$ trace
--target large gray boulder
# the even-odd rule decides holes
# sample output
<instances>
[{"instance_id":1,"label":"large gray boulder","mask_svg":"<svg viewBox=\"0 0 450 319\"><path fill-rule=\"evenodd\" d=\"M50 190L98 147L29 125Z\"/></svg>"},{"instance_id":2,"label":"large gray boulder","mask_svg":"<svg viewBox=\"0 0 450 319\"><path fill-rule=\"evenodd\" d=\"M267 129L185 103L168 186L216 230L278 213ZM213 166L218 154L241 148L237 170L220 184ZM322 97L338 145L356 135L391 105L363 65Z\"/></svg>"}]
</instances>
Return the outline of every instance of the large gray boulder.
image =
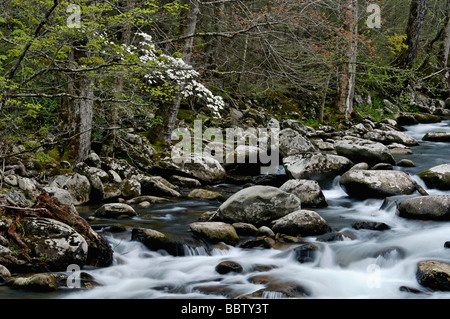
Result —
<instances>
[{"instance_id":1,"label":"large gray boulder","mask_svg":"<svg viewBox=\"0 0 450 319\"><path fill-rule=\"evenodd\" d=\"M153 168L154 172L163 176L179 175L188 177L195 178L204 183L210 184L222 181L225 176L225 170L222 166L219 161L212 157L206 156L202 156L202 154L196 154L194 153L190 156L186 156L178 155L175 151L174 154L160 154L158 159L157 157Z\"/></svg>"},{"instance_id":2,"label":"large gray boulder","mask_svg":"<svg viewBox=\"0 0 450 319\"><path fill-rule=\"evenodd\" d=\"M296 195L301 201L302 207L323 207L327 206L327 203L325 197L319 184L317 181L301 179L290 179L280 186L280 190Z\"/></svg>"},{"instance_id":3,"label":"large gray boulder","mask_svg":"<svg viewBox=\"0 0 450 319\"><path fill-rule=\"evenodd\" d=\"M369 164L386 163L394 165L395 161L388 147L381 143L363 139L355 138L347 138L335 142L334 147L337 154L349 158L352 162L356 163L365 162Z\"/></svg>"},{"instance_id":4,"label":"large gray boulder","mask_svg":"<svg viewBox=\"0 0 450 319\"><path fill-rule=\"evenodd\" d=\"M297 131L290 128L286 128L279 132L279 145L280 155L283 157L299 154L307 152L311 152L316 151L316 147L312 144L310 140L303 136Z\"/></svg>"},{"instance_id":5,"label":"large gray boulder","mask_svg":"<svg viewBox=\"0 0 450 319\"><path fill-rule=\"evenodd\" d=\"M417 188L417 183L406 173L401 171L383 170L350 170L342 175L339 182L341 186L349 196L359 198L384 198L389 196L402 195L411 195Z\"/></svg>"},{"instance_id":6,"label":"large gray boulder","mask_svg":"<svg viewBox=\"0 0 450 319\"><path fill-rule=\"evenodd\" d=\"M288 175L293 178L298 179L306 179L319 181L319 183L332 181L336 176L341 175L353 166L353 162L349 159L345 157L337 155L321 153L305 153L305 154L290 156L283 158L283 164Z\"/></svg>"},{"instance_id":7,"label":"large gray boulder","mask_svg":"<svg viewBox=\"0 0 450 319\"><path fill-rule=\"evenodd\" d=\"M231 223L240 222L249 223L258 226L267 225L273 220L280 218L300 208L301 203L299 198L292 194L283 191L275 187L269 186L253 186L244 189L234 194L225 201L218 209L218 218Z\"/></svg>"},{"instance_id":8,"label":"large gray boulder","mask_svg":"<svg viewBox=\"0 0 450 319\"><path fill-rule=\"evenodd\" d=\"M363 138L371 140L385 144L398 143L408 146L414 146L420 144L416 139L405 133L399 131L391 130L386 131L378 129L375 129L371 131L364 134Z\"/></svg>"},{"instance_id":9,"label":"large gray boulder","mask_svg":"<svg viewBox=\"0 0 450 319\"><path fill-rule=\"evenodd\" d=\"M435 188L443 190L450 190L450 163L446 163L448 164L443 164L436 166L424 171L417 174L425 183L429 188Z\"/></svg>"},{"instance_id":10,"label":"large gray boulder","mask_svg":"<svg viewBox=\"0 0 450 319\"><path fill-rule=\"evenodd\" d=\"M416 219L446 220L450 220L450 195L435 195L431 196L423 196L411 198L402 201L398 206L398 210L399 216L407 218Z\"/></svg>"},{"instance_id":11,"label":"large gray boulder","mask_svg":"<svg viewBox=\"0 0 450 319\"><path fill-rule=\"evenodd\" d=\"M59 175L54 178L49 184L50 187L56 187L61 188L68 191L72 198L73 203L75 206L80 205L87 203L90 199L91 187L90 183L87 177L77 173L70 173L72 174Z\"/></svg>"},{"instance_id":12,"label":"large gray boulder","mask_svg":"<svg viewBox=\"0 0 450 319\"><path fill-rule=\"evenodd\" d=\"M325 220L317 213L313 211L307 210L297 210L283 217L272 222L271 226L272 230L276 233L280 233L295 236L301 235L302 236L309 236L320 235L331 231L331 228Z\"/></svg>"},{"instance_id":13,"label":"large gray boulder","mask_svg":"<svg viewBox=\"0 0 450 319\"><path fill-rule=\"evenodd\" d=\"M88 245L85 239L81 235L68 225L53 219L43 218L26 217L21 220L22 231L26 235L21 238L26 243L28 248L31 249L33 255L44 260L48 268L54 270L65 270L69 264L73 264L84 265L87 259L88 253Z\"/></svg>"}]
</instances>

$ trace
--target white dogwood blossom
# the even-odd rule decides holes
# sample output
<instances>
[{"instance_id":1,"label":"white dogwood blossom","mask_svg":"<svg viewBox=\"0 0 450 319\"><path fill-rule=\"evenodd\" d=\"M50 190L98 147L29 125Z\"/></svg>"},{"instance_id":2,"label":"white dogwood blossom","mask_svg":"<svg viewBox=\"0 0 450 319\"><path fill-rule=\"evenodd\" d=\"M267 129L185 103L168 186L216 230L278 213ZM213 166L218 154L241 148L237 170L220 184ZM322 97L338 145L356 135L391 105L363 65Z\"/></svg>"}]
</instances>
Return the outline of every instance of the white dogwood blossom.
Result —
<instances>
[{"instance_id":1,"label":"white dogwood blossom","mask_svg":"<svg viewBox=\"0 0 450 319\"><path fill-rule=\"evenodd\" d=\"M144 40L138 44L142 47L139 50L139 58L140 62L154 65L154 70L151 74L147 74L145 77L149 84L154 84L158 82L167 82L171 83L175 86L182 89L181 94L183 98L193 97L197 98L205 103L208 108L211 109L214 115L220 117L220 112L224 107L224 102L222 97L214 95L211 91L202 84L195 80L200 74L190 65L184 62L183 58L170 56L157 51L150 35L141 32L137 34L141 36ZM131 46L125 49L128 52L135 52L136 48Z\"/></svg>"}]
</instances>

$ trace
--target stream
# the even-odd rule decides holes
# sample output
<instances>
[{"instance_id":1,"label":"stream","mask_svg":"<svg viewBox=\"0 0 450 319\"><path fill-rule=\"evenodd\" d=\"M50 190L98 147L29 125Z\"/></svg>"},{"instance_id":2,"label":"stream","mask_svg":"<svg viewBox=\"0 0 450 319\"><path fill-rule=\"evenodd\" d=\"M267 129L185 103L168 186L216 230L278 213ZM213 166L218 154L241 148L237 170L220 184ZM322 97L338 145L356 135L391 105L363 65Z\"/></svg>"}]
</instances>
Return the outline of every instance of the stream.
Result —
<instances>
[{"instance_id":1,"label":"stream","mask_svg":"<svg viewBox=\"0 0 450 319\"><path fill-rule=\"evenodd\" d=\"M324 248L313 262L300 263L294 258L293 245L284 250L255 248L247 249L231 247L213 249L209 255L202 249L189 251L187 256L176 257L160 252L151 251L139 242L130 240L130 231L115 233L101 232L113 246L115 257L114 265L99 269L82 269L102 285L89 290L67 290L49 294L44 298L64 298L87 299L105 298L124 299L149 299L164 298L171 299L228 298L220 294L208 294L208 287L215 287L231 293L227 297L246 295L265 287L264 285L250 282L249 278L256 275L268 275L281 280L297 282L310 293L306 298L314 299L357 298L361 299L394 298L398 299L419 298L431 299L440 298L450 299L450 292L429 292L416 281L417 262L426 259L450 260L450 249L444 247L444 243L450 240L450 222L411 220L399 217L396 213L396 202L408 196L391 197L385 200L371 199L362 201L349 198L340 187L336 178L332 187L323 190L329 207L314 210L326 220L334 230L351 234L355 238L321 243ZM146 209L137 209L138 217L122 221L126 227L147 227L166 233L186 233L189 223L196 221L203 212L214 210L221 204L215 201L182 200L156 204ZM450 155L450 144L422 141L422 137L429 131L450 131L450 120L433 124L422 124L405 127L407 133L420 141L420 145L412 148L413 154L394 156L397 161L403 158L412 160L417 167L393 167L408 172L430 195L450 193L428 188L415 174L439 164L446 163ZM352 223L361 220L383 222L392 228L382 231L352 229ZM243 273L220 274L215 271L216 265L225 260L231 260L239 263L243 268ZM239 190L241 186L222 184L214 187L228 196ZM19 294L4 287L0 287L0 298ZM262 298L284 298L284 294L266 292ZM92 208L84 208L79 214L85 218L93 214ZM425 293L416 294L399 287L405 287L421 290ZM309 242L316 242L316 236L304 238ZM262 271L255 265L271 265ZM96 222L92 225L102 229Z\"/></svg>"}]
</instances>

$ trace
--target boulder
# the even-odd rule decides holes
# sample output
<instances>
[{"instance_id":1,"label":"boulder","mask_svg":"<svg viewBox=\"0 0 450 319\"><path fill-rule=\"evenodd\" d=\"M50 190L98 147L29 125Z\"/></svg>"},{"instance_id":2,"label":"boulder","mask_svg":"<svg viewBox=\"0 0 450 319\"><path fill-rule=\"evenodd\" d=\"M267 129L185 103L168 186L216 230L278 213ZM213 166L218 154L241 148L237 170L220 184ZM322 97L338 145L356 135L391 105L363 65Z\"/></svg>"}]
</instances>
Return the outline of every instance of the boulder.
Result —
<instances>
[{"instance_id":1,"label":"boulder","mask_svg":"<svg viewBox=\"0 0 450 319\"><path fill-rule=\"evenodd\" d=\"M133 166L124 159L120 159L107 157L102 157L101 160L101 166L102 170L108 172L112 170L117 173L120 177L122 179L127 179L140 174L140 172L137 168Z\"/></svg>"},{"instance_id":2,"label":"boulder","mask_svg":"<svg viewBox=\"0 0 450 319\"><path fill-rule=\"evenodd\" d=\"M51 198L53 198L57 200L62 204L68 205L71 209L73 213L78 215L78 213L73 203L72 197L68 191L60 188L54 187L45 187L44 186L43 191L47 192Z\"/></svg>"},{"instance_id":3,"label":"boulder","mask_svg":"<svg viewBox=\"0 0 450 319\"><path fill-rule=\"evenodd\" d=\"M155 251L164 251L173 256L185 256L190 254L190 248L196 249L197 248L205 248L202 242L189 237L178 237L170 236L155 230L146 228L132 228L131 240L140 242L145 245L149 249Z\"/></svg>"},{"instance_id":4,"label":"boulder","mask_svg":"<svg viewBox=\"0 0 450 319\"><path fill-rule=\"evenodd\" d=\"M352 162L356 163L365 162L371 165L379 163L386 163L395 164L395 160L392 155L388 147L381 143L368 140L355 138L347 139L340 140L335 142L334 147L337 154L349 158Z\"/></svg>"},{"instance_id":5,"label":"boulder","mask_svg":"<svg viewBox=\"0 0 450 319\"><path fill-rule=\"evenodd\" d=\"M235 229L238 236L256 236L258 233L258 228L257 228L253 225L248 223L236 222L238 223L233 223L232 225Z\"/></svg>"},{"instance_id":6,"label":"boulder","mask_svg":"<svg viewBox=\"0 0 450 319\"><path fill-rule=\"evenodd\" d=\"M154 172L163 176L167 175L169 176L174 175L180 175L188 177L195 178L204 183L210 184L222 181L225 176L225 170L219 162L212 157L206 156L194 153L190 156L181 156L174 154L174 157L169 154L160 154L158 160L157 158L153 167Z\"/></svg>"},{"instance_id":7,"label":"boulder","mask_svg":"<svg viewBox=\"0 0 450 319\"><path fill-rule=\"evenodd\" d=\"M381 198L398 195L412 195L417 188L417 183L406 173L401 171L381 170L350 170L341 176L339 181L341 186L349 196L359 198Z\"/></svg>"},{"instance_id":8,"label":"boulder","mask_svg":"<svg viewBox=\"0 0 450 319\"><path fill-rule=\"evenodd\" d=\"M134 198L140 196L141 196L141 183L134 178L130 178L128 179L124 179L121 184L121 195L125 198Z\"/></svg>"},{"instance_id":9,"label":"boulder","mask_svg":"<svg viewBox=\"0 0 450 319\"><path fill-rule=\"evenodd\" d=\"M423 196L406 199L401 202L398 206L398 210L399 216L407 218L416 219L444 220L450 220L450 195L435 195L431 196Z\"/></svg>"},{"instance_id":10,"label":"boulder","mask_svg":"<svg viewBox=\"0 0 450 319\"><path fill-rule=\"evenodd\" d=\"M314 144L312 144L310 140L301 135L299 132L294 130L290 128L286 128L279 132L279 145L280 155L283 157L299 154L307 152L311 152L316 151Z\"/></svg>"},{"instance_id":11,"label":"boulder","mask_svg":"<svg viewBox=\"0 0 450 319\"><path fill-rule=\"evenodd\" d=\"M222 242L233 245L237 243L239 239L235 229L232 225L226 223L220 222L194 222L189 225L191 230L194 234L207 240L214 243Z\"/></svg>"},{"instance_id":12,"label":"boulder","mask_svg":"<svg viewBox=\"0 0 450 319\"><path fill-rule=\"evenodd\" d=\"M22 289L41 292L47 292L54 291L58 289L58 284L54 274L48 273L38 273L34 274L21 275L10 279L7 283L8 286L15 289Z\"/></svg>"},{"instance_id":13,"label":"boulder","mask_svg":"<svg viewBox=\"0 0 450 319\"><path fill-rule=\"evenodd\" d=\"M174 184L179 186L182 187L199 187L202 185L201 184L197 179L180 176L176 175L172 175L169 180Z\"/></svg>"},{"instance_id":14,"label":"boulder","mask_svg":"<svg viewBox=\"0 0 450 319\"><path fill-rule=\"evenodd\" d=\"M59 175L54 178L49 184L50 187L57 187L68 191L72 198L73 203L75 206L80 205L87 203L90 199L91 187L90 183L87 177L76 173L71 174Z\"/></svg>"},{"instance_id":15,"label":"boulder","mask_svg":"<svg viewBox=\"0 0 450 319\"><path fill-rule=\"evenodd\" d=\"M385 144L398 143L408 146L414 146L420 143L414 138L405 133L398 131L392 130L386 131L378 129L375 129L371 131L364 134L363 138L378 142Z\"/></svg>"},{"instance_id":16,"label":"boulder","mask_svg":"<svg viewBox=\"0 0 450 319\"><path fill-rule=\"evenodd\" d=\"M222 261L224 262L220 262L215 268L216 271L220 274L236 273L240 273L243 272L243 268L239 263L232 261Z\"/></svg>"},{"instance_id":17,"label":"boulder","mask_svg":"<svg viewBox=\"0 0 450 319\"><path fill-rule=\"evenodd\" d=\"M0 264L0 283L4 282L7 279L11 277L11 274L9 270L4 266Z\"/></svg>"},{"instance_id":18,"label":"boulder","mask_svg":"<svg viewBox=\"0 0 450 319\"><path fill-rule=\"evenodd\" d=\"M91 151L84 161L87 165L92 167L101 168L102 163L100 158L98 154L92 151Z\"/></svg>"},{"instance_id":19,"label":"boulder","mask_svg":"<svg viewBox=\"0 0 450 319\"><path fill-rule=\"evenodd\" d=\"M309 236L320 235L331 231L331 229L327 222L317 213L313 211L307 210L297 210L283 217L272 222L271 226L272 230L276 233L280 233L288 235L297 236L299 235L304 236Z\"/></svg>"},{"instance_id":20,"label":"boulder","mask_svg":"<svg viewBox=\"0 0 450 319\"><path fill-rule=\"evenodd\" d=\"M443 142L450 142L450 133L448 132L429 132L424 135L422 139L424 141Z\"/></svg>"},{"instance_id":21,"label":"boulder","mask_svg":"<svg viewBox=\"0 0 450 319\"><path fill-rule=\"evenodd\" d=\"M420 284L435 291L450 291L450 263L436 260L424 260L426 261L421 261L417 264L417 268L416 277Z\"/></svg>"},{"instance_id":22,"label":"boulder","mask_svg":"<svg viewBox=\"0 0 450 319\"><path fill-rule=\"evenodd\" d=\"M225 196L217 192L212 191L204 189L193 189L188 195L188 197L193 198L203 199L210 200L224 200L226 199Z\"/></svg>"},{"instance_id":23,"label":"boulder","mask_svg":"<svg viewBox=\"0 0 450 319\"><path fill-rule=\"evenodd\" d=\"M326 207L327 203L325 197L319 184L317 181L301 179L290 179L281 186L280 190L296 195L300 199L302 207Z\"/></svg>"},{"instance_id":24,"label":"boulder","mask_svg":"<svg viewBox=\"0 0 450 319\"><path fill-rule=\"evenodd\" d=\"M136 178L141 185L141 194L144 195L164 196L173 197L179 197L182 195L175 189L176 187L165 179L159 176L141 176L140 178Z\"/></svg>"},{"instance_id":25,"label":"boulder","mask_svg":"<svg viewBox=\"0 0 450 319\"><path fill-rule=\"evenodd\" d=\"M243 189L234 194L225 201L218 209L218 218L231 223L238 222L243 222L252 224L256 226L261 226L269 224L273 220L280 218L300 208L300 199L294 195L283 191L273 186L252 186Z\"/></svg>"},{"instance_id":26,"label":"boulder","mask_svg":"<svg viewBox=\"0 0 450 319\"><path fill-rule=\"evenodd\" d=\"M429 188L434 188L444 190L450 190L450 163L446 163L448 164L443 164L436 166L424 171L417 174L425 183Z\"/></svg>"},{"instance_id":27,"label":"boulder","mask_svg":"<svg viewBox=\"0 0 450 319\"><path fill-rule=\"evenodd\" d=\"M390 226L386 224L381 222L367 221L357 221L352 224L352 228L356 229L357 230L363 229L380 231L387 230L391 228Z\"/></svg>"},{"instance_id":28,"label":"boulder","mask_svg":"<svg viewBox=\"0 0 450 319\"><path fill-rule=\"evenodd\" d=\"M121 203L109 203L103 205L95 211L95 216L99 217L110 218L114 218L127 217L136 216L136 212L135 211L132 207L127 204Z\"/></svg>"},{"instance_id":29,"label":"boulder","mask_svg":"<svg viewBox=\"0 0 450 319\"><path fill-rule=\"evenodd\" d=\"M22 190L26 197L31 200L34 200L40 193L32 179L25 177L17 176L17 180L19 189Z\"/></svg>"},{"instance_id":30,"label":"boulder","mask_svg":"<svg viewBox=\"0 0 450 319\"><path fill-rule=\"evenodd\" d=\"M25 235L21 238L31 251L32 255L45 261L46 267L50 270L65 270L69 264L85 265L87 259L88 247L86 240L70 226L53 219L37 217L27 217L20 220L21 230Z\"/></svg>"},{"instance_id":31,"label":"boulder","mask_svg":"<svg viewBox=\"0 0 450 319\"><path fill-rule=\"evenodd\" d=\"M321 184L331 182L336 176L341 175L353 166L353 162L347 158L342 156L330 154L316 153L305 153L305 154L290 156L283 158L283 164L287 173L291 178L315 180Z\"/></svg>"}]
</instances>

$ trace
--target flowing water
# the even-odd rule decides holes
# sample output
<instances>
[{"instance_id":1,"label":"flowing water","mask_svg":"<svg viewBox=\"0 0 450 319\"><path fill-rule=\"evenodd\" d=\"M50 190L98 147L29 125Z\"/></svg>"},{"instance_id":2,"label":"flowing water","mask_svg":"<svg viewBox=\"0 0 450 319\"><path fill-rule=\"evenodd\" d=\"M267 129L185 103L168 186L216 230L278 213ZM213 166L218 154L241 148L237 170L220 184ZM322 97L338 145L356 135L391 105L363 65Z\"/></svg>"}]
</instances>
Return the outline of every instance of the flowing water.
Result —
<instances>
[{"instance_id":1,"label":"flowing water","mask_svg":"<svg viewBox=\"0 0 450 319\"><path fill-rule=\"evenodd\" d=\"M396 202L408 196L392 197L386 200L371 199L360 201L347 197L336 180L331 188L324 191L329 207L314 210L325 218L335 231L345 232L354 236L341 241L321 242L322 250L313 262L299 263L293 251L295 244L283 250L273 249L243 249L230 246L213 249L208 255L203 249L190 249L184 257L176 257L160 252L151 251L138 242L130 240L130 232L114 233L103 232L113 247L115 256L114 266L100 269L84 269L103 285L86 291L75 290L52 296L60 298L118 298L122 299L163 298L225 298L224 293L229 293L228 297L249 294L260 289L265 285L251 283L250 278L255 275L267 275L285 281L296 282L309 292L308 298L403 298L450 298L450 292L429 292L416 281L417 261L428 259L450 260L450 249L444 247L444 243L450 240L450 222L410 220L399 217L396 213ZM132 218L125 222L129 226L149 227L164 232L186 234L189 223L196 221L203 212L213 210L220 204L213 201L194 201L190 200L158 204L139 211L139 218ZM450 121L435 124L424 124L406 127L406 132L420 141L420 145L412 148L415 154L396 156L396 160L407 158L415 161L416 167L408 168L394 167L408 172L431 194L450 194L446 192L427 188L415 174L436 165L450 162L450 144L421 141L427 131L450 131ZM216 265L225 260L231 260L239 263L243 268L243 273L219 275L215 270ZM361 220L383 222L390 226L389 230L380 231L352 229L352 223ZM218 185L217 189L228 195L238 191L239 187L231 185ZM264 292L263 298L284 298L284 294L277 292ZM417 295L399 287L415 288L425 292ZM269 266L261 272L254 269L256 265ZM316 236L304 238L316 244ZM85 217L93 212L88 211L83 213ZM207 294L213 290L215 294Z\"/></svg>"}]
</instances>

